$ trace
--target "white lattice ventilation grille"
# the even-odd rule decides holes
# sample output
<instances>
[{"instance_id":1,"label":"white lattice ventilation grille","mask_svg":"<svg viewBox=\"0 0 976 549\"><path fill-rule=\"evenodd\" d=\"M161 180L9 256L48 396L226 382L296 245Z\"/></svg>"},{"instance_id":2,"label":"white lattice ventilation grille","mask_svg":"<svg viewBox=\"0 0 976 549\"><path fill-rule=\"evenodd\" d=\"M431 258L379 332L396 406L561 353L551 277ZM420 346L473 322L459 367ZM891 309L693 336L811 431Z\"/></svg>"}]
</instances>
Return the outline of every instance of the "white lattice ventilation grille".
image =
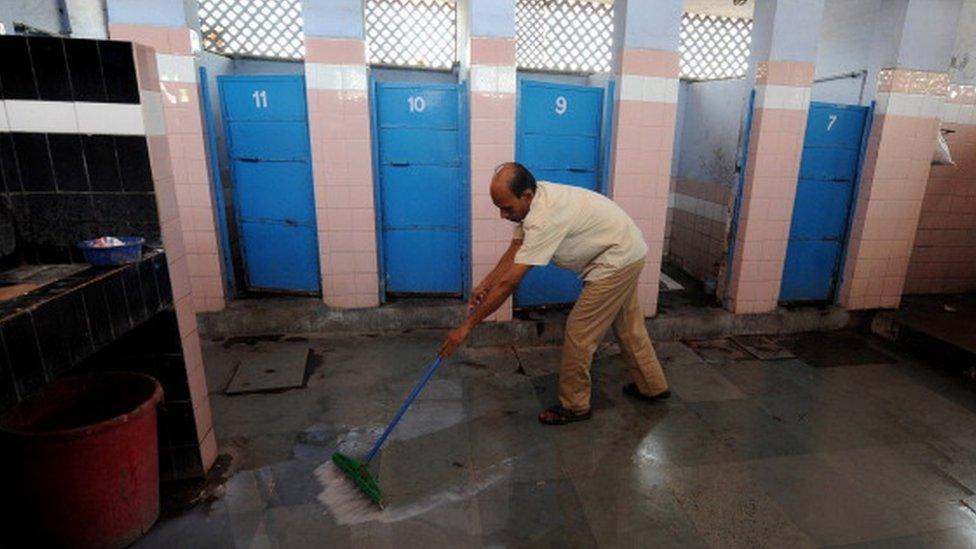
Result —
<instances>
[{"instance_id":1,"label":"white lattice ventilation grille","mask_svg":"<svg viewBox=\"0 0 976 549\"><path fill-rule=\"evenodd\" d=\"M750 50L752 23L752 19L722 17L692 13L685 13L682 20L679 51L681 55L680 65L681 77L689 79L704 80L744 77L748 65L748 58Z\"/></svg>"},{"instance_id":2,"label":"white lattice ventilation grille","mask_svg":"<svg viewBox=\"0 0 976 549\"><path fill-rule=\"evenodd\" d=\"M518 0L516 6L516 29L517 39L516 60L518 67L526 69L578 72L602 72L611 70L613 39L613 7L610 3L575 0Z\"/></svg>"},{"instance_id":3,"label":"white lattice ventilation grille","mask_svg":"<svg viewBox=\"0 0 976 549\"><path fill-rule=\"evenodd\" d=\"M300 0L199 0L198 7L203 48L219 54L292 59L304 58L304 42Z\"/></svg>"},{"instance_id":4,"label":"white lattice ventilation grille","mask_svg":"<svg viewBox=\"0 0 976 549\"><path fill-rule=\"evenodd\" d=\"M367 0L365 6L365 31L370 64L445 69L453 68L456 58L456 5L454 1L436 0Z\"/></svg>"}]
</instances>

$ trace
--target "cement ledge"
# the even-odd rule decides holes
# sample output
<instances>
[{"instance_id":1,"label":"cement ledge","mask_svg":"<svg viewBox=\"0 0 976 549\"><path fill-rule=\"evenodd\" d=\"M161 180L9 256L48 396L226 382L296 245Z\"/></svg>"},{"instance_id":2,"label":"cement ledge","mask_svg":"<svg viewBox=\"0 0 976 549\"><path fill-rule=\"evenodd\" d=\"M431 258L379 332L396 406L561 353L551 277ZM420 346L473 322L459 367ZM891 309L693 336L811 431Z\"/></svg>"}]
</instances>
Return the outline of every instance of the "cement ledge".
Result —
<instances>
[{"instance_id":1,"label":"cement ledge","mask_svg":"<svg viewBox=\"0 0 976 549\"><path fill-rule=\"evenodd\" d=\"M456 325L464 319L465 306L453 300L412 301L362 309L331 309L316 298L275 297L260 299L244 299L231 302L223 311L197 313L199 334L203 337L210 338L260 335L328 332L380 332L427 328L443 328Z\"/></svg>"},{"instance_id":2,"label":"cement ledge","mask_svg":"<svg viewBox=\"0 0 976 549\"><path fill-rule=\"evenodd\" d=\"M464 319L465 305L455 300L412 300L366 309L331 309L315 298L268 298L235 301L222 311L197 314L200 335L206 338L281 334L336 332L386 332L410 329L444 329L454 327ZM683 307L664 312L646 321L653 340L706 339L736 335L789 333L840 329L848 324L851 315L838 307L783 309L763 314L735 315L723 309L711 307ZM477 347L500 345L542 345L558 343L562 341L565 312L554 311L535 315L538 319L484 324L477 327L470 338L470 346Z\"/></svg>"},{"instance_id":3,"label":"cement ledge","mask_svg":"<svg viewBox=\"0 0 976 549\"><path fill-rule=\"evenodd\" d=\"M683 310L679 313L662 314L645 320L651 338L656 341L688 339L708 339L739 335L774 334L835 330L846 327L851 317L846 310L834 307L823 309L806 308L791 310L781 308L771 313L742 315L736 315L721 309L703 307ZM518 345L544 345L561 343L563 335L563 320L514 321L505 323L482 324L471 336L470 346L477 347L511 344Z\"/></svg>"}]
</instances>

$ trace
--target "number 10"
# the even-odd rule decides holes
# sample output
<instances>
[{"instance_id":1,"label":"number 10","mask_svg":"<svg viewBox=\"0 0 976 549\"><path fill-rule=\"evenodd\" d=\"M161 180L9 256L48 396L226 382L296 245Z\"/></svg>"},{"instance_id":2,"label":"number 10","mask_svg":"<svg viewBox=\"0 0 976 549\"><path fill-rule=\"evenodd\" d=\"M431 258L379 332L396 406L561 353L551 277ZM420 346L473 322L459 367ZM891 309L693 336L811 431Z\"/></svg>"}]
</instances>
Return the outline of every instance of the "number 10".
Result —
<instances>
[{"instance_id":1,"label":"number 10","mask_svg":"<svg viewBox=\"0 0 976 549\"><path fill-rule=\"evenodd\" d=\"M426 103L425 99L421 96L412 96L408 98L409 109L411 113L418 113L423 112L426 108Z\"/></svg>"}]
</instances>

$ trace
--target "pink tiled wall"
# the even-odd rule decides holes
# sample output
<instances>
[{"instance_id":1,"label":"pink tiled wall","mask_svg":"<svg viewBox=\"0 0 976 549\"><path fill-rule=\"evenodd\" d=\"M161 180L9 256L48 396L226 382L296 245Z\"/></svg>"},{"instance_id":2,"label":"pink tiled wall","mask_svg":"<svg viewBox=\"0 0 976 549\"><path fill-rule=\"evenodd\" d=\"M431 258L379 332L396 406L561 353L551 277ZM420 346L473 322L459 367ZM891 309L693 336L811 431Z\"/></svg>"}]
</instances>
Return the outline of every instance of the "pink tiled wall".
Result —
<instances>
[{"instance_id":1,"label":"pink tiled wall","mask_svg":"<svg viewBox=\"0 0 976 549\"><path fill-rule=\"evenodd\" d=\"M946 74L899 70L885 70L879 77L878 107L872 128L851 230L839 301L847 309L895 308L899 305L913 248L939 124L938 113L948 88L948 79Z\"/></svg>"},{"instance_id":2,"label":"pink tiled wall","mask_svg":"<svg viewBox=\"0 0 976 549\"><path fill-rule=\"evenodd\" d=\"M198 90L191 50L191 31L186 28L112 24L109 28L112 39L126 40L151 47L159 54L167 55L169 60L182 61L193 69L189 75L158 74L169 148L176 188L176 197L183 223L182 228L194 297L194 308L197 312L222 310L225 305L223 282L209 175L205 149ZM184 80L185 76L192 76L192 80Z\"/></svg>"},{"instance_id":3,"label":"pink tiled wall","mask_svg":"<svg viewBox=\"0 0 976 549\"><path fill-rule=\"evenodd\" d=\"M814 68L810 63L780 61L766 61L757 66L757 95L753 114L744 185L731 268L732 272L727 294L730 309L736 313L760 313L774 310L777 306L791 220Z\"/></svg>"},{"instance_id":4,"label":"pink tiled wall","mask_svg":"<svg viewBox=\"0 0 976 549\"><path fill-rule=\"evenodd\" d=\"M663 253L672 157L677 108L677 86L679 54L672 51L648 50L624 50L621 57L620 94L617 100L613 165L612 170L612 197L635 221L642 232L649 248L638 287L639 298L644 314L650 316L656 315L660 274Z\"/></svg>"},{"instance_id":5,"label":"pink tiled wall","mask_svg":"<svg viewBox=\"0 0 976 549\"><path fill-rule=\"evenodd\" d=\"M952 166L932 166L922 202L921 213L908 268L904 292L909 294L930 293L959 293L976 291L976 111L976 86L952 86L946 103L943 107L942 128L955 131L945 137L956 165Z\"/></svg>"},{"instance_id":6,"label":"pink tiled wall","mask_svg":"<svg viewBox=\"0 0 976 549\"><path fill-rule=\"evenodd\" d=\"M365 44L362 40L310 38L306 39L306 81L321 273L323 298L328 305L343 308L373 307L379 305L379 288L373 186L370 114L366 78Z\"/></svg>"},{"instance_id":7,"label":"pink tiled wall","mask_svg":"<svg viewBox=\"0 0 976 549\"><path fill-rule=\"evenodd\" d=\"M515 157L515 126L516 106L514 89L515 43L513 39L472 37L471 42L471 76L470 111L472 251L472 275L474 284L478 284L493 268L512 240L512 223L500 218L498 209L494 206L489 195L489 185L496 166L501 163L513 161ZM512 319L512 305L510 299L489 320L503 321ZM510 74L512 78L511 86L502 80ZM499 67L503 74L499 78Z\"/></svg>"},{"instance_id":8,"label":"pink tiled wall","mask_svg":"<svg viewBox=\"0 0 976 549\"><path fill-rule=\"evenodd\" d=\"M177 197L177 182L173 168L176 163L171 150L170 139L164 134L147 136L148 149L163 243L166 254L185 365L204 470L208 470L216 460L217 450L195 312L194 293L190 269L189 255L184 240L183 219ZM156 71L155 52L147 46L136 45L135 50L137 71L143 107L147 112L161 108L160 85Z\"/></svg>"},{"instance_id":9,"label":"pink tiled wall","mask_svg":"<svg viewBox=\"0 0 976 549\"><path fill-rule=\"evenodd\" d=\"M670 261L692 275L700 279L714 275L714 265L722 260L726 251L726 218L732 195L729 185L694 180L678 179L675 183L673 195L674 206L671 212L672 219L669 251L668 256Z\"/></svg>"}]
</instances>

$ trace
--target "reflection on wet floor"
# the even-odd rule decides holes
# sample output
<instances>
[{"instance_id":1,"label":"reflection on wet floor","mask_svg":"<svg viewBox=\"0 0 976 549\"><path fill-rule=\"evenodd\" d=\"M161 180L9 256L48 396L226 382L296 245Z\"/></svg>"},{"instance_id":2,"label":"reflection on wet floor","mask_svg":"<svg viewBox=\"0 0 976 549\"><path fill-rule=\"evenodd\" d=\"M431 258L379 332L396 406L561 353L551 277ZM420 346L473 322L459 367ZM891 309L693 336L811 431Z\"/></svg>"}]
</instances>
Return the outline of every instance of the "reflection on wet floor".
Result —
<instances>
[{"instance_id":1,"label":"reflection on wet floor","mask_svg":"<svg viewBox=\"0 0 976 549\"><path fill-rule=\"evenodd\" d=\"M910 361L885 344L850 333L833 353L815 349L806 335L774 339L800 358L760 361L745 351L722 355L713 342L705 347L673 342L657 344L675 395L666 403L651 405L628 398L620 390L625 381L620 357L603 351L593 367L593 420L557 428L538 425L536 413L556 400L558 349L470 349L445 364L372 465L389 504L385 512L337 506L337 476L326 464L333 450L363 456L425 367L442 333L418 331L401 335L309 337L313 367L304 388L270 394L226 396L221 392L243 356L274 351L277 341L257 341L250 345L204 345L216 429L222 452L233 454L235 470L211 501L158 524L138 545L143 547L542 546L800 546L846 545L970 547L976 545L976 513L967 505L976 490L976 400L970 389L946 381L939 372Z\"/></svg>"}]
</instances>

